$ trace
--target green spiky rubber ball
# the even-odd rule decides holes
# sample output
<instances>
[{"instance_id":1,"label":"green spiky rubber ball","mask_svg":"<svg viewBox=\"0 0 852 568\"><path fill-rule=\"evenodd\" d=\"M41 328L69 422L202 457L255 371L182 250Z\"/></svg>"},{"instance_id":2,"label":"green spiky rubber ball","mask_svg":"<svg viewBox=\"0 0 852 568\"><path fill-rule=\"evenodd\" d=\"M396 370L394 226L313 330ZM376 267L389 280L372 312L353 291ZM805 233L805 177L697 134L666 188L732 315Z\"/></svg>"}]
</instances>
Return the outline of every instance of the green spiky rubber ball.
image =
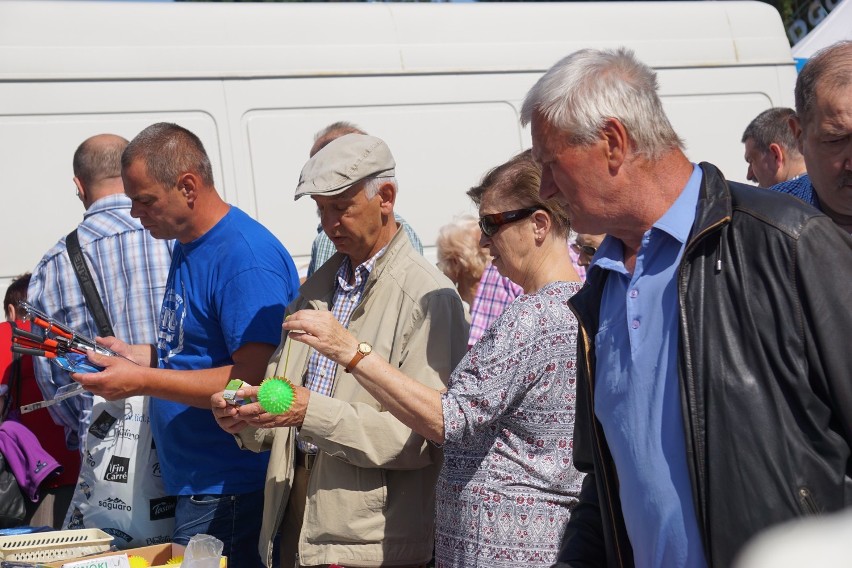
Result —
<instances>
[{"instance_id":1,"label":"green spiky rubber ball","mask_svg":"<svg viewBox=\"0 0 852 568\"><path fill-rule=\"evenodd\" d=\"M261 384L257 395L258 401L263 409L267 412L275 415L282 414L288 411L292 405L294 400L294 390L292 385L288 379L281 377L271 377L265 379Z\"/></svg>"}]
</instances>

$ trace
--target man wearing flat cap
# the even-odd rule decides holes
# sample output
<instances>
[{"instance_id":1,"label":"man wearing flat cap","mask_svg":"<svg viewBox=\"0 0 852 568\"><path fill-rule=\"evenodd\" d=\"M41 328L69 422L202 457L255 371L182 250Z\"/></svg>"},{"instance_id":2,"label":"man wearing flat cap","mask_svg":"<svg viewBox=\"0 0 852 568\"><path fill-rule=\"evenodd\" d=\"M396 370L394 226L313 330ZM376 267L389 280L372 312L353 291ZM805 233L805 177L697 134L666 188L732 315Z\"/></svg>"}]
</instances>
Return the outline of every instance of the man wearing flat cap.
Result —
<instances>
[{"instance_id":1,"label":"man wearing flat cap","mask_svg":"<svg viewBox=\"0 0 852 568\"><path fill-rule=\"evenodd\" d=\"M441 463L441 451L392 417L347 371L374 351L429 387L441 388L465 352L468 330L461 301L451 282L416 251L393 217L397 186L394 174L395 162L387 145L380 138L350 133L331 142L305 163L294 198L309 195L317 203L323 228L339 252L307 280L287 310L288 314L304 309L328 310L362 342L346 370L301 343L287 340L286 333L268 366L266 376L286 377L296 385L294 406L282 415L269 415L255 402L238 408L227 406L221 395L213 395L212 407L222 429L235 434L242 446L257 451L271 449L260 542L260 554L271 568L274 558L273 543L279 534L281 567L342 565L348 567L388 566L403 567L427 566L433 551L434 487ZM246 387L241 394L254 398L258 389Z\"/></svg>"}]
</instances>

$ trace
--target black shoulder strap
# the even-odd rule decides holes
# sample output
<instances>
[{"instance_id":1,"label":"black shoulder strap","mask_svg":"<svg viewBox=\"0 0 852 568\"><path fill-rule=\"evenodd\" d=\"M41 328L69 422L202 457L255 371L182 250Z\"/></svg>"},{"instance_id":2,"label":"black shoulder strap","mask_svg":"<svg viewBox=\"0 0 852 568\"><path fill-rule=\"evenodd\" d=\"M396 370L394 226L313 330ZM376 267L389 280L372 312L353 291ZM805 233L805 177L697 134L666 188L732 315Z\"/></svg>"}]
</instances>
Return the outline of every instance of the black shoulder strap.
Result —
<instances>
[{"instance_id":1,"label":"black shoulder strap","mask_svg":"<svg viewBox=\"0 0 852 568\"><path fill-rule=\"evenodd\" d=\"M98 328L98 334L102 337L113 336L114 334L108 315L103 305L90 271L81 250L76 229L66 236L66 247L88 308L93 317Z\"/></svg>"},{"instance_id":2,"label":"black shoulder strap","mask_svg":"<svg viewBox=\"0 0 852 568\"><path fill-rule=\"evenodd\" d=\"M2 422L20 406L20 398L21 390L20 386L21 380L21 359L22 355L19 353L13 353L8 380L8 393L6 403L2 411L0 411L0 422ZM12 328L12 334L14 337L14 331L17 326L14 321L8 322Z\"/></svg>"}]
</instances>

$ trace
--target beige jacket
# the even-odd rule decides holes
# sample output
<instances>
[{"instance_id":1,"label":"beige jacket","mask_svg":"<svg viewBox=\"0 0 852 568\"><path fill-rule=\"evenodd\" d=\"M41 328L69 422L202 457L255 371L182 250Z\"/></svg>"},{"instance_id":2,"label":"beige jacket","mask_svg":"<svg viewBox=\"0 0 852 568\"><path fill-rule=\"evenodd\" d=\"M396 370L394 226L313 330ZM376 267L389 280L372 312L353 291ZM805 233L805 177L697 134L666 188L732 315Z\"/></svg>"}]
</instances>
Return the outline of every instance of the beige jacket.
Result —
<instances>
[{"instance_id":1,"label":"beige jacket","mask_svg":"<svg viewBox=\"0 0 852 568\"><path fill-rule=\"evenodd\" d=\"M305 517L298 548L303 565L319 565L339 562L351 567L426 563L433 553L434 511L434 489L443 453L394 418L339 365L331 398L312 392L300 436L320 449L309 483ZM468 328L462 303L451 282L414 249L403 231L398 231L371 273L360 303L355 309L348 329L356 337L373 345L373 355L389 361L407 375L433 388L442 388L466 351ZM257 451L271 448L259 549L268 566L272 566L272 542L280 526L289 495L294 466L295 432L293 428L246 430L238 438L244 447ZM334 290L335 274L344 256L338 253L314 274L300 289L300 294L288 307L287 314L303 309L329 310ZM296 341L289 345L282 342L270 360L266 376L284 375L296 384L302 384L311 349Z\"/></svg>"}]
</instances>

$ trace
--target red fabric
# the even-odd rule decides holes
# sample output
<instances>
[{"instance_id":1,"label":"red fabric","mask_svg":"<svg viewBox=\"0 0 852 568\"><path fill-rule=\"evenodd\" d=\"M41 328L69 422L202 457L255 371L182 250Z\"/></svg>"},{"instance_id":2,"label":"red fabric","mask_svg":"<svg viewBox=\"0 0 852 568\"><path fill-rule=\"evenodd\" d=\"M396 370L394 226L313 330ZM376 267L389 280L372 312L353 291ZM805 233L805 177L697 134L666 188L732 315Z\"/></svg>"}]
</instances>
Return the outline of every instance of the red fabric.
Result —
<instances>
[{"instance_id":1,"label":"red fabric","mask_svg":"<svg viewBox=\"0 0 852 568\"><path fill-rule=\"evenodd\" d=\"M53 488L76 484L80 468L80 452L68 450L65 444L65 436L63 427L56 425L50 416L47 409L40 409L20 416L19 421L37 437L43 448L63 466L62 473L48 482L44 487ZM44 399L34 376L32 356L21 356L21 382L20 399L14 406L18 407ZM13 354L11 350L12 342L12 325L3 321L0 325L0 368L1 384L9 384L12 378ZM18 321L14 322L19 328L29 331L31 322ZM10 392L15 388L10 385Z\"/></svg>"}]
</instances>

